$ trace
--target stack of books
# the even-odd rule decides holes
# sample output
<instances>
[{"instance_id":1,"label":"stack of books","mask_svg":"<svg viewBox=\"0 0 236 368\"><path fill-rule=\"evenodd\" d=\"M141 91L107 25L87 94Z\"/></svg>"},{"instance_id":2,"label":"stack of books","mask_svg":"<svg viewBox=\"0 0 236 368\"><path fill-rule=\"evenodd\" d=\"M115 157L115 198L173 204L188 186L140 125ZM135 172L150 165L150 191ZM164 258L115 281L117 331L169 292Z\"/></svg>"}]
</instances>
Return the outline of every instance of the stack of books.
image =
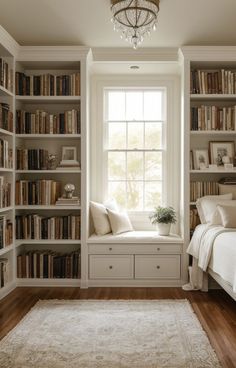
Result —
<instances>
[{"instance_id":1,"label":"stack of books","mask_svg":"<svg viewBox=\"0 0 236 368\"><path fill-rule=\"evenodd\" d=\"M10 91L13 91L13 71L10 67L9 65L4 59L0 58L0 85Z\"/></svg>"},{"instance_id":2,"label":"stack of books","mask_svg":"<svg viewBox=\"0 0 236 368\"><path fill-rule=\"evenodd\" d=\"M13 131L13 114L10 110L10 108L9 104L5 103L0 103L0 128L11 132Z\"/></svg>"},{"instance_id":3,"label":"stack of books","mask_svg":"<svg viewBox=\"0 0 236 368\"><path fill-rule=\"evenodd\" d=\"M3 208L11 206L11 183L6 182L4 176L0 176L0 208Z\"/></svg>"},{"instance_id":4,"label":"stack of books","mask_svg":"<svg viewBox=\"0 0 236 368\"><path fill-rule=\"evenodd\" d=\"M192 94L236 94L236 73L235 71L221 69L221 70L191 70L190 86L190 90Z\"/></svg>"},{"instance_id":5,"label":"stack of books","mask_svg":"<svg viewBox=\"0 0 236 368\"><path fill-rule=\"evenodd\" d=\"M9 268L8 259L6 258L0 258L0 288L2 288L7 284L8 280Z\"/></svg>"},{"instance_id":6,"label":"stack of books","mask_svg":"<svg viewBox=\"0 0 236 368\"><path fill-rule=\"evenodd\" d=\"M80 96L80 73L75 73L68 75L54 75L50 74L36 75L32 75L28 76L25 74L20 72L16 72L16 95L31 96Z\"/></svg>"},{"instance_id":7,"label":"stack of books","mask_svg":"<svg viewBox=\"0 0 236 368\"><path fill-rule=\"evenodd\" d=\"M35 181L25 180L16 181L16 191L15 195L16 205L54 205L59 197L61 189L61 183L53 180L39 180Z\"/></svg>"},{"instance_id":8,"label":"stack of books","mask_svg":"<svg viewBox=\"0 0 236 368\"><path fill-rule=\"evenodd\" d=\"M80 206L80 201L79 197L75 196L74 196L71 198L61 197L56 201L56 205L62 206L65 205L69 205Z\"/></svg>"},{"instance_id":9,"label":"stack of books","mask_svg":"<svg viewBox=\"0 0 236 368\"><path fill-rule=\"evenodd\" d=\"M56 252L49 250L39 250L33 251L33 250L23 254L19 255L17 258L17 277L20 278L72 278L79 279L81 274L80 267L80 252L76 251L69 253L64 254Z\"/></svg>"},{"instance_id":10,"label":"stack of books","mask_svg":"<svg viewBox=\"0 0 236 368\"><path fill-rule=\"evenodd\" d=\"M12 222L8 219L6 219L6 216L0 216L0 249L4 248L7 246L11 245L13 241L13 226Z\"/></svg>"},{"instance_id":11,"label":"stack of books","mask_svg":"<svg viewBox=\"0 0 236 368\"><path fill-rule=\"evenodd\" d=\"M190 184L190 201L196 201L197 199L202 197L206 195L218 195L219 193L219 184L216 182L211 181L203 182L199 182L191 181Z\"/></svg>"},{"instance_id":12,"label":"stack of books","mask_svg":"<svg viewBox=\"0 0 236 368\"><path fill-rule=\"evenodd\" d=\"M10 147L9 149L9 145L8 141L1 138L0 139L0 168L4 168L11 169L13 168L13 151Z\"/></svg>"},{"instance_id":13,"label":"stack of books","mask_svg":"<svg viewBox=\"0 0 236 368\"><path fill-rule=\"evenodd\" d=\"M16 134L80 134L80 111L73 109L63 113L55 114L51 114L45 111L41 110L37 110L33 113L20 110L16 110Z\"/></svg>"},{"instance_id":14,"label":"stack of books","mask_svg":"<svg viewBox=\"0 0 236 368\"><path fill-rule=\"evenodd\" d=\"M16 162L17 170L47 170L48 166L48 150L40 149L17 149L16 152Z\"/></svg>"},{"instance_id":15,"label":"stack of books","mask_svg":"<svg viewBox=\"0 0 236 368\"><path fill-rule=\"evenodd\" d=\"M57 216L49 217L44 217L37 214L30 215L20 215L16 216L16 239L33 239L37 240L44 239L58 240L63 239L72 240L76 240L80 239L80 224L81 220L80 215Z\"/></svg>"}]
</instances>

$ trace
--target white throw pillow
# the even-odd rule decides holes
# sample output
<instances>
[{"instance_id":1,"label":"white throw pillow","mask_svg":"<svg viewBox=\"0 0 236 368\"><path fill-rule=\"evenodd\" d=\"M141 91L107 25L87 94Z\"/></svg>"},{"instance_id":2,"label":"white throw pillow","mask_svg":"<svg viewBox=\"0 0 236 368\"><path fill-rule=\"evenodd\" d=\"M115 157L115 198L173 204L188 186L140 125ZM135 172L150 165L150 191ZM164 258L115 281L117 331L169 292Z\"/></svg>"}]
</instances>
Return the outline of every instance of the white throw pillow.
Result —
<instances>
[{"instance_id":1,"label":"white throw pillow","mask_svg":"<svg viewBox=\"0 0 236 368\"><path fill-rule=\"evenodd\" d=\"M90 208L94 226L95 232L98 235L104 235L111 232L111 227L106 207L102 204L96 202L90 201Z\"/></svg>"},{"instance_id":2,"label":"white throw pillow","mask_svg":"<svg viewBox=\"0 0 236 368\"><path fill-rule=\"evenodd\" d=\"M236 228L236 203L233 204L235 205L218 205L217 208L220 215L222 224L224 227L231 228ZM236 202L236 201L232 201L235 202Z\"/></svg>"},{"instance_id":3,"label":"white throw pillow","mask_svg":"<svg viewBox=\"0 0 236 368\"><path fill-rule=\"evenodd\" d=\"M220 195L205 196L203 197L198 199L196 203L196 205L198 212L200 220L202 224L207 223L212 223L216 224L214 219L214 215L217 209L217 205L221 203L218 203L223 200L232 200L232 193L228 193L230 194Z\"/></svg>"},{"instance_id":4,"label":"white throw pillow","mask_svg":"<svg viewBox=\"0 0 236 368\"><path fill-rule=\"evenodd\" d=\"M108 209L107 208L108 215L110 222L113 235L114 234L118 234L126 232L133 231L133 228L129 218L127 214L123 212L119 212Z\"/></svg>"},{"instance_id":5,"label":"white throw pillow","mask_svg":"<svg viewBox=\"0 0 236 368\"><path fill-rule=\"evenodd\" d=\"M114 198L110 198L112 199L109 199L104 202L104 206L109 209L115 211L119 212L119 210L116 200Z\"/></svg>"}]
</instances>

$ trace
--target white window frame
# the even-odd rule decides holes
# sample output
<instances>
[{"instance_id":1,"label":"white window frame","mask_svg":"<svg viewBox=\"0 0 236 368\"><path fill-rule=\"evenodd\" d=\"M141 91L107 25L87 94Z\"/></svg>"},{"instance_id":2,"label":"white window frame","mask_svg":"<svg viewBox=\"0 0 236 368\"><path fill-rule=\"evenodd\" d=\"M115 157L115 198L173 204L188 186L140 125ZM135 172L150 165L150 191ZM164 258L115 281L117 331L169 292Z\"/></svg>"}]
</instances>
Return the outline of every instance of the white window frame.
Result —
<instances>
[{"instance_id":1,"label":"white window frame","mask_svg":"<svg viewBox=\"0 0 236 368\"><path fill-rule=\"evenodd\" d=\"M139 75L135 76L125 75L94 75L91 80L91 107L90 114L91 118L90 129L90 199L95 201L102 202L106 200L105 195L106 161L106 153L103 146L104 138L104 110L105 112L104 91L105 88L144 88L161 87L166 88L166 101L167 105L166 114L166 150L165 165L166 171L163 178L166 184L165 196L163 196L163 205L170 205L174 207L178 213L180 206L180 183L181 177L180 172L181 168L180 161L180 143L181 139L180 132L180 82L179 75ZM145 220L146 227L149 227L148 213L136 212L133 218L139 218L141 224ZM178 223L175 230L178 233Z\"/></svg>"},{"instance_id":2,"label":"white window frame","mask_svg":"<svg viewBox=\"0 0 236 368\"><path fill-rule=\"evenodd\" d=\"M110 150L107 146L108 140L108 124L109 122L107 114L108 102L108 95L109 91L124 91L122 92L131 91L151 91L164 90L164 97L162 100L162 107L164 114L163 119L159 121L155 120L154 122L158 122L162 123L162 149L151 150L149 151L156 152L162 152L162 178L160 181L162 184L162 203L160 204L166 203L167 198L166 187L166 178L167 174L166 169L167 140L166 136L167 132L167 100L166 102L167 92L166 87L152 86L154 87L143 87L104 87L103 92L104 109L103 120L103 138L104 160L104 164L103 187L104 197L107 198L108 196L108 152L115 151L117 152L121 151L126 153L130 151L127 149ZM149 211L132 211L126 210L130 213L135 213L151 212ZM148 152L147 149L138 150L134 149L133 152ZM118 120L126 123L126 129L128 120ZM145 179L138 181L145 183ZM142 120L144 123L149 121ZM145 135L145 129L144 132Z\"/></svg>"}]
</instances>

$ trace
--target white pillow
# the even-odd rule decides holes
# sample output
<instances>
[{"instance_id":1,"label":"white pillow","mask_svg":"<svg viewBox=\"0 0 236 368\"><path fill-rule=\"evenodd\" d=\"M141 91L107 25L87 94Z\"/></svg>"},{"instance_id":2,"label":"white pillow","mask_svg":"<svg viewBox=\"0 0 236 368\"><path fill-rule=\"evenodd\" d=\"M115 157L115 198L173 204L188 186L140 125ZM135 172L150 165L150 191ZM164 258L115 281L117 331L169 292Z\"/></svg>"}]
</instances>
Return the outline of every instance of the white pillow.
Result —
<instances>
[{"instance_id":1,"label":"white pillow","mask_svg":"<svg viewBox=\"0 0 236 368\"><path fill-rule=\"evenodd\" d=\"M108 218L108 215L106 207L102 204L96 202L90 201L90 208L94 226L95 232L98 235L104 235L111 232L111 227L110 222Z\"/></svg>"},{"instance_id":2,"label":"white pillow","mask_svg":"<svg viewBox=\"0 0 236 368\"><path fill-rule=\"evenodd\" d=\"M129 218L127 214L123 212L119 212L108 209L107 208L108 215L110 222L113 235L114 234L118 234L126 232L133 231L133 228Z\"/></svg>"},{"instance_id":3,"label":"white pillow","mask_svg":"<svg viewBox=\"0 0 236 368\"><path fill-rule=\"evenodd\" d=\"M119 210L116 200L113 198L111 198L104 202L104 206L109 209L115 211L119 212Z\"/></svg>"},{"instance_id":4,"label":"white pillow","mask_svg":"<svg viewBox=\"0 0 236 368\"><path fill-rule=\"evenodd\" d=\"M206 223L213 223L212 218L215 213L217 208L217 204L219 204L219 201L224 200L232 200L232 193L228 193L230 194L221 195L217 195L207 196L202 197L197 200L196 205L201 223L203 224Z\"/></svg>"},{"instance_id":5,"label":"white pillow","mask_svg":"<svg viewBox=\"0 0 236 368\"><path fill-rule=\"evenodd\" d=\"M218 205L213 217L214 224L219 224L224 226L225 227L232 227L232 228L236 227L236 200L233 200L229 201L221 201Z\"/></svg>"}]
</instances>

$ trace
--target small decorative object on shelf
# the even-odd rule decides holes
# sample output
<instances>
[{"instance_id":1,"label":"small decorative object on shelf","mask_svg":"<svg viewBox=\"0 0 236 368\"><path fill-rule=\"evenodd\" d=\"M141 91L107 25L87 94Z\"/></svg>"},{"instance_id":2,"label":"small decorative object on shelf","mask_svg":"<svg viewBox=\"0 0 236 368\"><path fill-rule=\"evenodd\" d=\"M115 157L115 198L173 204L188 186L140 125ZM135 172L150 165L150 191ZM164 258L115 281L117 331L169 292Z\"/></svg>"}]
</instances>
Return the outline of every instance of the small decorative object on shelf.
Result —
<instances>
[{"instance_id":1,"label":"small decorative object on shelf","mask_svg":"<svg viewBox=\"0 0 236 368\"><path fill-rule=\"evenodd\" d=\"M69 168L67 169L75 168L79 168L80 166L80 165L77 159L77 148L74 146L63 146L62 149L62 159L58 167L58 169L63 168Z\"/></svg>"},{"instance_id":2,"label":"small decorative object on shelf","mask_svg":"<svg viewBox=\"0 0 236 368\"><path fill-rule=\"evenodd\" d=\"M55 154L49 153L47 159L47 169L50 170L55 170L57 166L57 155Z\"/></svg>"},{"instance_id":3,"label":"small decorative object on shelf","mask_svg":"<svg viewBox=\"0 0 236 368\"><path fill-rule=\"evenodd\" d=\"M65 193L62 197L57 199L56 205L80 205L80 202L79 197L75 196L73 196L73 192L75 191L75 185L73 184L67 183L64 188L65 192Z\"/></svg>"},{"instance_id":4,"label":"small decorative object on shelf","mask_svg":"<svg viewBox=\"0 0 236 368\"><path fill-rule=\"evenodd\" d=\"M195 149L193 150L194 160L194 169L201 170L202 170L206 169L209 165L209 159L208 150L206 149Z\"/></svg>"},{"instance_id":5,"label":"small decorative object on shelf","mask_svg":"<svg viewBox=\"0 0 236 368\"><path fill-rule=\"evenodd\" d=\"M171 224L175 224L177 220L176 219L176 213L173 207L163 207L159 206L157 207L156 207L154 212L153 214L149 216L151 223L157 226L157 230L159 235L168 236L170 232L170 230Z\"/></svg>"}]
</instances>

